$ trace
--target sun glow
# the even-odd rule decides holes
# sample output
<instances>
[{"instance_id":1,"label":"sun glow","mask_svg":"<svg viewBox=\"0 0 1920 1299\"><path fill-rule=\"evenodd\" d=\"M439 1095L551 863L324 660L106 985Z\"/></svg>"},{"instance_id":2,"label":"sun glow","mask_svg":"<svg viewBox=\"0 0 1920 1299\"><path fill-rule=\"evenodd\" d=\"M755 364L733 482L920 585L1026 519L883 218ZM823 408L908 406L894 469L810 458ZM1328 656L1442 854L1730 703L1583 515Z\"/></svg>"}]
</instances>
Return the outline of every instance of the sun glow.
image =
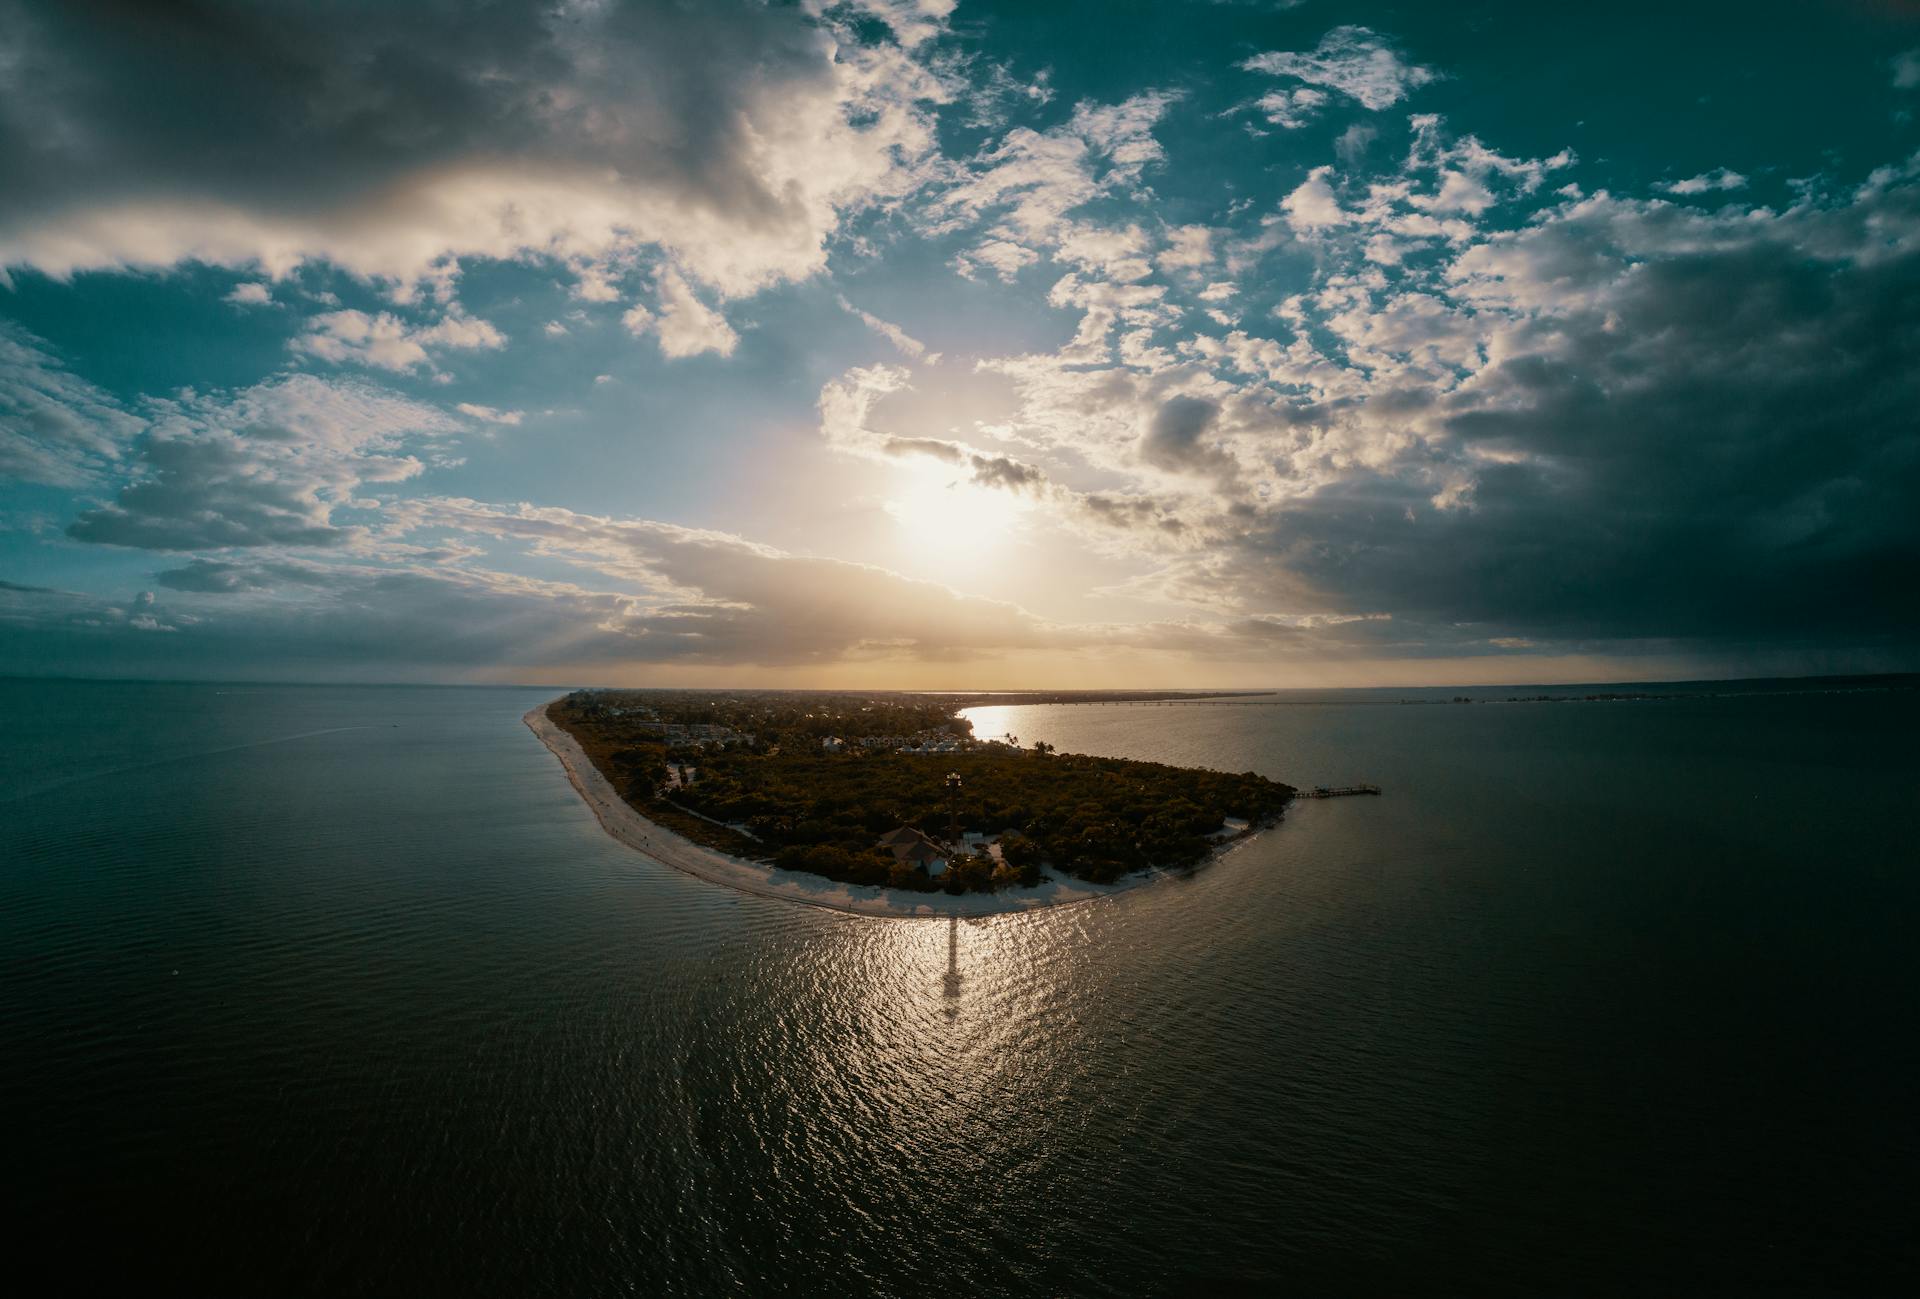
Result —
<instances>
[{"instance_id":1,"label":"sun glow","mask_svg":"<svg viewBox=\"0 0 1920 1299\"><path fill-rule=\"evenodd\" d=\"M948 576L977 575L998 563L1021 530L1030 503L1016 492L974 484L965 468L928 459L901 466L899 481L885 502L886 512L894 519L901 552L922 567Z\"/></svg>"}]
</instances>

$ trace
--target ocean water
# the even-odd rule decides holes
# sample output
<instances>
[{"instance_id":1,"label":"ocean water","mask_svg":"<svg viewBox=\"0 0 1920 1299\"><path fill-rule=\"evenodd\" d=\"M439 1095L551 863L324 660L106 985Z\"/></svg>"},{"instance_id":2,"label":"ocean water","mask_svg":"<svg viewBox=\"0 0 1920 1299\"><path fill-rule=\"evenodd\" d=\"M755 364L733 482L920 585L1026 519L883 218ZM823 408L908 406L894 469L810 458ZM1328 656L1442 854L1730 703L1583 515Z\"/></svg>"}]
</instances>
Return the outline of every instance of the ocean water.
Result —
<instances>
[{"instance_id":1,"label":"ocean water","mask_svg":"<svg viewBox=\"0 0 1920 1299\"><path fill-rule=\"evenodd\" d=\"M11 1268L37 1293L598 1295L1906 1293L1914 1286L1919 894L1920 694L1749 687L1592 703L1419 703L1451 692L1377 691L1189 704L986 709L976 725L1073 750L1258 771L1299 784L1377 781L1385 796L1298 803L1286 822L1192 876L1089 905L973 923L867 920L741 895L649 863L606 837L518 716L552 691L0 682L0 1073Z\"/></svg>"}]
</instances>

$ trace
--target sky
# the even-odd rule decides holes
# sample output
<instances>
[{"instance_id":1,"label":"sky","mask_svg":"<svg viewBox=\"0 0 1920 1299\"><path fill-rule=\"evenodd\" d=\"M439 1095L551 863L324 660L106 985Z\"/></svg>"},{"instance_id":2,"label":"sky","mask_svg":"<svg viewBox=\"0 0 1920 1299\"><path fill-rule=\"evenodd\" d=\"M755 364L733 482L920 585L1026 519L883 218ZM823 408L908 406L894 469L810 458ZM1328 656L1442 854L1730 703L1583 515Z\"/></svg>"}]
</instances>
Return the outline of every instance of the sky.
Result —
<instances>
[{"instance_id":1,"label":"sky","mask_svg":"<svg viewBox=\"0 0 1920 1299\"><path fill-rule=\"evenodd\" d=\"M991 4L949 0L460 3L0 2L0 673L36 676L914 688L1282 687L1580 681L1916 670L1920 653L1920 5L1886 0L1636 4L1259 2Z\"/></svg>"}]
</instances>

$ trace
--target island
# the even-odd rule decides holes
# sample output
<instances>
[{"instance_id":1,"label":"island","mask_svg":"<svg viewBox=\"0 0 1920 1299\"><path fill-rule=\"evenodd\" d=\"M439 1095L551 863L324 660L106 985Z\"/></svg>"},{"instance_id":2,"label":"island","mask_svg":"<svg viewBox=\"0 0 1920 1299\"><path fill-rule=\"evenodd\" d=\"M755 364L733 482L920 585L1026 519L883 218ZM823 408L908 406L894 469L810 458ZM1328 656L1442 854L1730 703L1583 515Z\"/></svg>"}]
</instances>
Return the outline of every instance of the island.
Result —
<instances>
[{"instance_id":1,"label":"island","mask_svg":"<svg viewBox=\"0 0 1920 1299\"><path fill-rule=\"evenodd\" d=\"M577 690L527 713L525 720L561 761L574 785L612 836L673 867L750 892L870 915L980 915L1085 901L1190 870L1280 818L1296 790L1253 772L1234 773L1056 752L1048 744L975 737L962 709L1034 696L853 692ZM1045 702L1121 702L1206 697L1168 692L1047 693Z\"/></svg>"}]
</instances>

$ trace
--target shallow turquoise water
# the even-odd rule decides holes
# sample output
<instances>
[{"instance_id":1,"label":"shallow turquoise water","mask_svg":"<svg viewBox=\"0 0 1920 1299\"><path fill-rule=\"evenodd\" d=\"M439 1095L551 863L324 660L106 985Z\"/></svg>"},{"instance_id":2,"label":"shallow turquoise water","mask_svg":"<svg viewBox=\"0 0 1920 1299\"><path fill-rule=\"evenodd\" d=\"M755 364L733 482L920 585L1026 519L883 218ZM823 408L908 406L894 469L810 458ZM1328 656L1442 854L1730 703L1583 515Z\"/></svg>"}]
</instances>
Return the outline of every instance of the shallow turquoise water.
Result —
<instances>
[{"instance_id":1,"label":"shallow turquoise water","mask_svg":"<svg viewBox=\"0 0 1920 1299\"><path fill-rule=\"evenodd\" d=\"M112 1282L237 1294L1174 1293L1202 1291L1887 1293L1913 1274L1915 907L1916 694L1753 693L1596 704L1398 705L1399 691L1165 707L1043 707L981 717L980 727L1077 750L1253 770L1302 784L1376 780L1387 796L1300 804L1283 825L1185 880L1082 907L961 925L859 919L736 894L653 865L605 837L518 715L551 691L0 682L9 735L0 757L0 1083L12 1129L5 1178L22 1267L37 1253L77 1290Z\"/></svg>"}]
</instances>

